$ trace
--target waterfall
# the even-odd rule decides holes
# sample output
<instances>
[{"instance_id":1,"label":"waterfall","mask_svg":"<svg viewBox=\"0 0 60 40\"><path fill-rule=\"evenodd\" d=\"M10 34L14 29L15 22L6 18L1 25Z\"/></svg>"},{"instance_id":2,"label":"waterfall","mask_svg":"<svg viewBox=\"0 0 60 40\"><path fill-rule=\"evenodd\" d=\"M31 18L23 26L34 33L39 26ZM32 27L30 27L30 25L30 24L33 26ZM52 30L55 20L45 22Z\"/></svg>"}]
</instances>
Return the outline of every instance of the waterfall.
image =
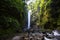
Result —
<instances>
[{"instance_id":1,"label":"waterfall","mask_svg":"<svg viewBox=\"0 0 60 40\"><path fill-rule=\"evenodd\" d=\"M30 29L30 20L31 14L31 10L28 10L28 23L27 27L28 25L27 29ZM29 5L31 1L32 0L29 0L25 2L27 3L25 4Z\"/></svg>"},{"instance_id":2,"label":"waterfall","mask_svg":"<svg viewBox=\"0 0 60 40\"><path fill-rule=\"evenodd\" d=\"M32 14L31 10L28 9L28 25L27 29L30 29L30 22L31 18L30 20L31 16L31 12ZM31 2L35 3L36 0L25 0L25 2L27 5L28 6Z\"/></svg>"},{"instance_id":3,"label":"waterfall","mask_svg":"<svg viewBox=\"0 0 60 40\"><path fill-rule=\"evenodd\" d=\"M28 13L28 29L30 29L30 19L31 15L29 14L31 14L31 10L29 10Z\"/></svg>"}]
</instances>

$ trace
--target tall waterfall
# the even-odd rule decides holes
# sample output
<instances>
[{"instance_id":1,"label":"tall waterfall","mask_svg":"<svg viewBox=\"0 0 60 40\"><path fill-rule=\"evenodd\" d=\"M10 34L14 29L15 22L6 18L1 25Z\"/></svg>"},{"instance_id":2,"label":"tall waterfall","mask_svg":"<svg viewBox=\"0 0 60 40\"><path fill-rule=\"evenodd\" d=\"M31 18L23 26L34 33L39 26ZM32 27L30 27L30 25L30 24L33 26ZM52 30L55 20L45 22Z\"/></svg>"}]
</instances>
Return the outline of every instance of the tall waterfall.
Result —
<instances>
[{"instance_id":1,"label":"tall waterfall","mask_svg":"<svg viewBox=\"0 0 60 40\"><path fill-rule=\"evenodd\" d=\"M31 10L28 9L28 25L27 29L30 29L30 22L31 18L30 20L31 16L31 12L32 14ZM26 0L25 1L27 5L28 6L32 1L33 3L37 0L27 0L29 1Z\"/></svg>"},{"instance_id":2,"label":"tall waterfall","mask_svg":"<svg viewBox=\"0 0 60 40\"><path fill-rule=\"evenodd\" d=\"M30 29L30 20L31 14L31 10L28 9L28 23L27 27L28 25L27 29ZM31 0L26 1L27 0L25 0L26 2L27 5L29 5L31 1Z\"/></svg>"},{"instance_id":3,"label":"tall waterfall","mask_svg":"<svg viewBox=\"0 0 60 40\"><path fill-rule=\"evenodd\" d=\"M31 15L29 14L31 14L31 10L29 10L28 13L28 29L30 29L30 19Z\"/></svg>"}]
</instances>

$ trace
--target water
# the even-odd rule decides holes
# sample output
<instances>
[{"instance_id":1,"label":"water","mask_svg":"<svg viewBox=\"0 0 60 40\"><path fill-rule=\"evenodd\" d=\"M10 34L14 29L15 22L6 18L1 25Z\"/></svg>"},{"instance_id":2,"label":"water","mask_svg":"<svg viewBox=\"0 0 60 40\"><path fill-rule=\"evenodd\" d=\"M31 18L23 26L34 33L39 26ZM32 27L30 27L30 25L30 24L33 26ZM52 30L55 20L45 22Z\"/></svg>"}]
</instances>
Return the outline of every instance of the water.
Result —
<instances>
[{"instance_id":1,"label":"water","mask_svg":"<svg viewBox=\"0 0 60 40\"><path fill-rule=\"evenodd\" d=\"M31 14L32 13L31 10L28 9L28 25L27 29L30 29L30 26ZM28 6L31 2L35 3L36 0L27 0L29 1L25 0L25 1Z\"/></svg>"},{"instance_id":2,"label":"water","mask_svg":"<svg viewBox=\"0 0 60 40\"><path fill-rule=\"evenodd\" d=\"M30 29L30 22L31 10L29 10L28 13L28 29Z\"/></svg>"},{"instance_id":3,"label":"water","mask_svg":"<svg viewBox=\"0 0 60 40\"><path fill-rule=\"evenodd\" d=\"M44 37L44 40L58 40L56 38L48 39L50 38Z\"/></svg>"},{"instance_id":4,"label":"water","mask_svg":"<svg viewBox=\"0 0 60 40\"><path fill-rule=\"evenodd\" d=\"M54 36L60 36L59 32L56 30L55 30L51 32L55 33L54 34Z\"/></svg>"},{"instance_id":5,"label":"water","mask_svg":"<svg viewBox=\"0 0 60 40\"><path fill-rule=\"evenodd\" d=\"M43 38L46 40L60 40L60 32L56 30L53 30L52 32L53 34L46 33L51 37L53 36L55 38L50 38L52 39L45 37Z\"/></svg>"},{"instance_id":6,"label":"water","mask_svg":"<svg viewBox=\"0 0 60 40\"><path fill-rule=\"evenodd\" d=\"M28 10L28 25L27 29L30 29L30 15L31 17L30 13L31 15L31 10ZM27 5L29 5L31 1L32 0L27 1L25 0Z\"/></svg>"}]
</instances>

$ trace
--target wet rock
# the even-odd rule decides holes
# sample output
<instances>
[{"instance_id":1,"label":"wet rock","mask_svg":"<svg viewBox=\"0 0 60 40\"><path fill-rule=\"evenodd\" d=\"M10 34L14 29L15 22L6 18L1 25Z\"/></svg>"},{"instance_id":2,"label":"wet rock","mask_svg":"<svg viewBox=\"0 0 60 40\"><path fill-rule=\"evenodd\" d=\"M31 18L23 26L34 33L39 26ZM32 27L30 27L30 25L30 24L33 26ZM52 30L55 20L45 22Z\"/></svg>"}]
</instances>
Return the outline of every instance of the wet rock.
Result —
<instances>
[{"instance_id":1,"label":"wet rock","mask_svg":"<svg viewBox=\"0 0 60 40\"><path fill-rule=\"evenodd\" d=\"M20 40L20 36L16 36L11 39L13 40Z\"/></svg>"}]
</instances>

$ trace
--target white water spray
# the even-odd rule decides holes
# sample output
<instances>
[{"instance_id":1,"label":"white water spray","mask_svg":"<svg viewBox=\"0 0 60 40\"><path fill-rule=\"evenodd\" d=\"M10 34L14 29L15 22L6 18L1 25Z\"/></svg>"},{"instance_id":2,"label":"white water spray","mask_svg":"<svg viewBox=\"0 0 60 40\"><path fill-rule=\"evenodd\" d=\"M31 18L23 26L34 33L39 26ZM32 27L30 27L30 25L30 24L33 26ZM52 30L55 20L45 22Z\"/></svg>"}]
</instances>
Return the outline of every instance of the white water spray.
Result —
<instances>
[{"instance_id":1,"label":"white water spray","mask_svg":"<svg viewBox=\"0 0 60 40\"><path fill-rule=\"evenodd\" d=\"M60 32L59 34L57 30L55 30L51 32L55 33L54 34L54 36L60 36Z\"/></svg>"}]
</instances>

